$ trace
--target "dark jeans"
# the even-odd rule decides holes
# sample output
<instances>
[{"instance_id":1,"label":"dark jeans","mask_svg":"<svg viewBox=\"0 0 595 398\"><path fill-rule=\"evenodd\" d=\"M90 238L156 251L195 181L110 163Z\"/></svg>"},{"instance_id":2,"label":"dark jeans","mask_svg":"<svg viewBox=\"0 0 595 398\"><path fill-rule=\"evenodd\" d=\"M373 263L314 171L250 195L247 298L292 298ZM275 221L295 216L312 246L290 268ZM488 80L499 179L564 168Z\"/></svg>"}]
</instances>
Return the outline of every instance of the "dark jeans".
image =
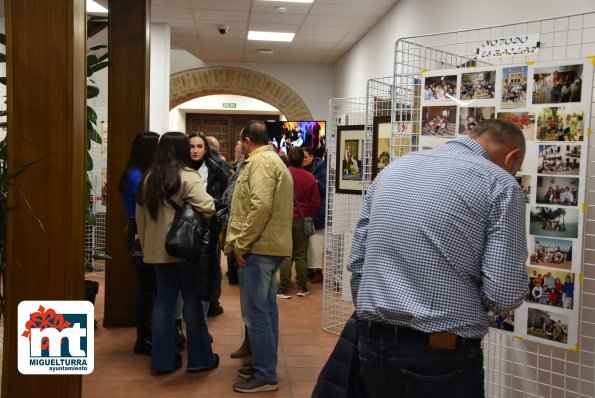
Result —
<instances>
[{"instance_id":1,"label":"dark jeans","mask_svg":"<svg viewBox=\"0 0 595 398\"><path fill-rule=\"evenodd\" d=\"M213 354L208 331L203 315L203 310L198 291L197 278L197 268L188 262L181 263L154 264L158 292L155 302L154 309L152 339L151 367L152 371L173 371L175 361L174 310L179 291L181 290L184 304L183 311L186 327L188 362L187 368L191 370L204 369L211 367L216 359Z\"/></svg>"},{"instance_id":2,"label":"dark jeans","mask_svg":"<svg viewBox=\"0 0 595 398\"><path fill-rule=\"evenodd\" d=\"M457 349L439 349L429 347L426 334L407 328L385 325L393 330L366 328L371 323L360 320L358 349L360 360L360 378L364 388L366 397L441 398L446 396L460 398L484 398L484 382L483 359L480 339L467 339L457 338Z\"/></svg>"},{"instance_id":3,"label":"dark jeans","mask_svg":"<svg viewBox=\"0 0 595 398\"><path fill-rule=\"evenodd\" d=\"M156 291L155 273L152 266L143 262L142 257L136 256L132 256L132 261L135 267L136 273L136 289L135 312L137 335L137 340L141 341L151 337L151 329L154 299Z\"/></svg>"},{"instance_id":4,"label":"dark jeans","mask_svg":"<svg viewBox=\"0 0 595 398\"><path fill-rule=\"evenodd\" d=\"M238 270L235 257L233 253L227 255L228 271L228 279L230 284L238 284Z\"/></svg>"},{"instance_id":5,"label":"dark jeans","mask_svg":"<svg viewBox=\"0 0 595 398\"><path fill-rule=\"evenodd\" d=\"M221 295L222 271L221 266L221 251L220 246L218 240L214 249L214 253L211 253L214 257L213 261L215 262L214 270L211 288L209 297L210 307L213 308L219 306L220 304L219 300Z\"/></svg>"}]
</instances>

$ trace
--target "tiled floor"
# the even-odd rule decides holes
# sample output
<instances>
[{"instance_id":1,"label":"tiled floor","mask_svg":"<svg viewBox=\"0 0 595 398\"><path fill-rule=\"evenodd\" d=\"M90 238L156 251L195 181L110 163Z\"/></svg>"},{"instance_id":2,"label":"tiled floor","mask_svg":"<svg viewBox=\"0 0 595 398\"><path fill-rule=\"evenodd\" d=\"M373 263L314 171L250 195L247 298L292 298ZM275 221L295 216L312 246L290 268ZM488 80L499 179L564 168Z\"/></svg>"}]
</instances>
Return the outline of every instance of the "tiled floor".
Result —
<instances>
[{"instance_id":1,"label":"tiled floor","mask_svg":"<svg viewBox=\"0 0 595 398\"><path fill-rule=\"evenodd\" d=\"M237 369L244 365L241 359L231 359L229 354L239 347L243 339L244 330L240 312L238 287L229 285L224 277L221 301L225 311L222 315L208 320L209 330L214 339L213 348L221 357L220 366L212 371L200 374L191 374L184 371L185 366L172 374L164 376L151 376L149 370L149 357L132 354L135 337L135 328L102 328L103 310L103 278L96 278L101 284L95 307L99 325L95 334L95 369L92 374L83 377L83 398L108 397L112 398L129 397L156 397L165 398L174 397L211 398L240 397L239 393L233 392L232 384L241 380L236 374ZM249 396L304 398L310 396L317 377L338 339L337 335L323 331L321 327L322 307L322 284L310 285L311 294L305 298L295 296L289 300L278 299L280 318L279 358L278 363L279 391L258 393Z\"/></svg>"}]
</instances>

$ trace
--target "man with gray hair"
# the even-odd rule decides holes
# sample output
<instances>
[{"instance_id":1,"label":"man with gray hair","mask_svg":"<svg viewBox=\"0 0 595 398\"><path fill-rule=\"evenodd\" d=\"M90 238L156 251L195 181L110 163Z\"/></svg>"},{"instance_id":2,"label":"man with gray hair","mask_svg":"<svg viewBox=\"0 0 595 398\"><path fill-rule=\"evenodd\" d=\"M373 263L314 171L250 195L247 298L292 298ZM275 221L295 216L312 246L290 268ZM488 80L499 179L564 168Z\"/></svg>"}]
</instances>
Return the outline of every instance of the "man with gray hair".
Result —
<instances>
[{"instance_id":1,"label":"man with gray hair","mask_svg":"<svg viewBox=\"0 0 595 398\"><path fill-rule=\"evenodd\" d=\"M347 268L351 273L352 294L359 318L359 354L362 361L361 380L367 397L395 397L405 390L415 397L441 397L447 392L459 397L484 397L482 338L488 331L487 311L508 311L521 306L527 293L525 203L521 189L514 177L521 167L525 153L525 142L522 131L513 123L499 120L488 120L478 124L468 137L459 138L435 149L410 153L387 166L374 181L367 193L355 231Z\"/></svg>"}]
</instances>

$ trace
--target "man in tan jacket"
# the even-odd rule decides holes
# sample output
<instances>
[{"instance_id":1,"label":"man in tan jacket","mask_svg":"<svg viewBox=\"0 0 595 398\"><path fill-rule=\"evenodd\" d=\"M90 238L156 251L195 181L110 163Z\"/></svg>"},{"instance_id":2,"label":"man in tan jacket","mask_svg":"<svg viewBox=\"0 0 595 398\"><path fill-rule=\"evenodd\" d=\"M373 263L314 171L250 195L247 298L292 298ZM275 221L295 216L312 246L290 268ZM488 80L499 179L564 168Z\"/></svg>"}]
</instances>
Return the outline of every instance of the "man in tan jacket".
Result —
<instances>
[{"instance_id":1,"label":"man in tan jacket","mask_svg":"<svg viewBox=\"0 0 595 398\"><path fill-rule=\"evenodd\" d=\"M242 130L241 137L243 152L247 156L240 169L233 196L231 207L231 214L226 237L225 252L234 254L237 262L242 316L247 328L252 352L252 366L240 369L237 374L246 380L234 384L234 390L240 392L250 392L273 391L278 389L276 369L277 363L278 328L278 311L276 301L276 272L285 256L290 256L292 251L291 229L293 210L293 181L288 169L269 144L267 131L263 122L253 120Z\"/></svg>"}]
</instances>

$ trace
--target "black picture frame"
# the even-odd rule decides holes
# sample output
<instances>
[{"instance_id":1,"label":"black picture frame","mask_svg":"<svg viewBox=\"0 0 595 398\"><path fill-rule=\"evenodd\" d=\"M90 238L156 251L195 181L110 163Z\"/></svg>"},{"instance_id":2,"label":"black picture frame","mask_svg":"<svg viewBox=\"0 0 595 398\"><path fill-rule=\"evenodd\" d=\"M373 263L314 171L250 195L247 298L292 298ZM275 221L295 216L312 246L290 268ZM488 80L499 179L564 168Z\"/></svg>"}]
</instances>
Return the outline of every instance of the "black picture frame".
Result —
<instances>
[{"instance_id":1,"label":"black picture frame","mask_svg":"<svg viewBox=\"0 0 595 398\"><path fill-rule=\"evenodd\" d=\"M363 148L365 136L365 125L343 125L337 127L336 173L335 188L337 193L362 195L363 190Z\"/></svg>"}]
</instances>

